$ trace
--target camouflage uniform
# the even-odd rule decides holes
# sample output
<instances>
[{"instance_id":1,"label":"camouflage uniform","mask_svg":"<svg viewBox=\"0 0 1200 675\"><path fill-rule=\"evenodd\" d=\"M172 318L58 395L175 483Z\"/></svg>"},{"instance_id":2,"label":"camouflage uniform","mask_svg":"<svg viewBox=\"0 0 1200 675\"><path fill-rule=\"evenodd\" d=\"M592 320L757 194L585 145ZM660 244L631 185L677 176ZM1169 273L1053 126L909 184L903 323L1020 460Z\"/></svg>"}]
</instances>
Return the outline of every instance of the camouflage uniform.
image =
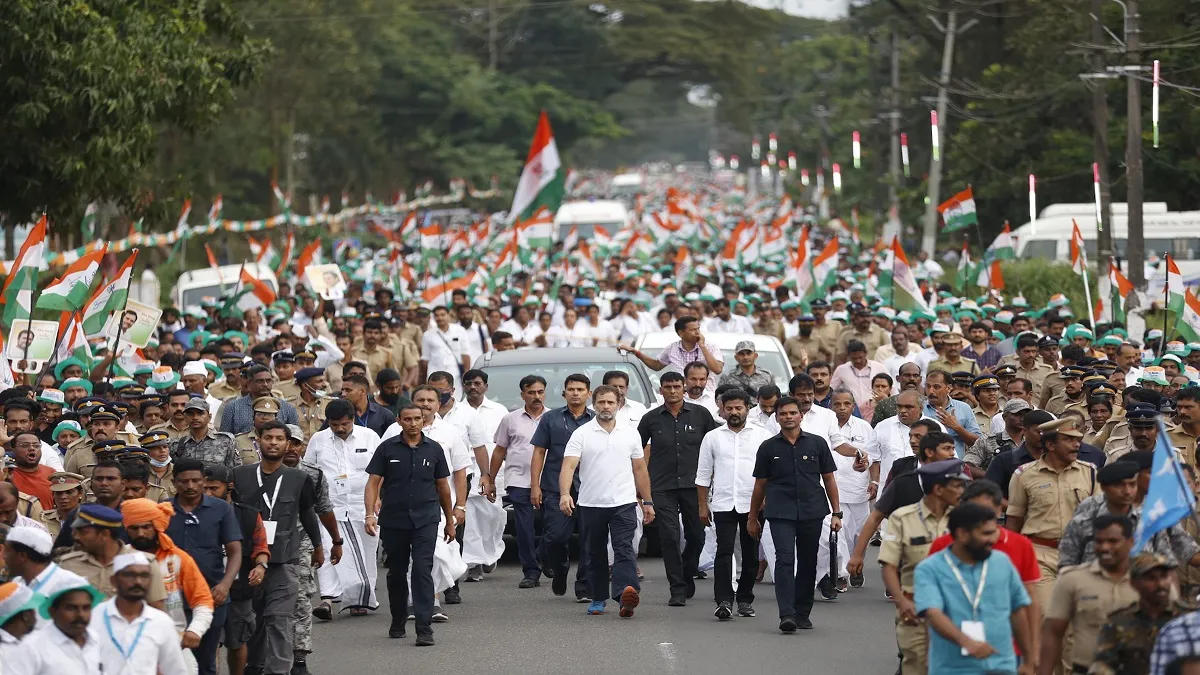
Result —
<instances>
[{"instance_id":1,"label":"camouflage uniform","mask_svg":"<svg viewBox=\"0 0 1200 675\"><path fill-rule=\"evenodd\" d=\"M1088 671L1089 675L1148 675L1150 658L1160 629L1168 622L1196 609L1180 601L1176 601L1157 617L1151 617L1142 610L1138 603L1113 612L1098 634L1094 659Z\"/></svg>"},{"instance_id":2,"label":"camouflage uniform","mask_svg":"<svg viewBox=\"0 0 1200 675\"><path fill-rule=\"evenodd\" d=\"M982 470L986 471L994 458L1002 452L1015 449L1016 445L1012 440L1007 438L1001 433L981 435L978 439L965 453L963 461Z\"/></svg>"},{"instance_id":3,"label":"camouflage uniform","mask_svg":"<svg viewBox=\"0 0 1200 675\"><path fill-rule=\"evenodd\" d=\"M225 432L214 431L210 429L200 441L193 439L190 434L173 442L171 448L171 458L177 460L181 457L188 457L197 459L207 464L223 465L232 468L242 465L242 458L237 448L233 435Z\"/></svg>"},{"instance_id":4,"label":"camouflage uniform","mask_svg":"<svg viewBox=\"0 0 1200 675\"><path fill-rule=\"evenodd\" d=\"M298 570L299 588L293 612L293 652L307 654L312 652L312 606L311 599L319 593L316 571L310 562L314 547L307 535L303 533L300 545ZM323 473L318 467L301 461L297 467L309 474L313 481L316 495L314 510L318 516L332 512L332 506L329 498L328 487ZM327 560L325 564L333 564Z\"/></svg>"}]
</instances>

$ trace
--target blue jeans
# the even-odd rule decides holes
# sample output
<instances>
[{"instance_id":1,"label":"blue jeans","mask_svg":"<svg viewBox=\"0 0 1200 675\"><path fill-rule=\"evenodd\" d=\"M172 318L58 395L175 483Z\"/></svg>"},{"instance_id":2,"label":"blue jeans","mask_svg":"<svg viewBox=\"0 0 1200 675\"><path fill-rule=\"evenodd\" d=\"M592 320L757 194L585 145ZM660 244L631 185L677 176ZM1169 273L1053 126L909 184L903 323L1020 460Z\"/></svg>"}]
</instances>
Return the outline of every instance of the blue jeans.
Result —
<instances>
[{"instance_id":1,"label":"blue jeans","mask_svg":"<svg viewBox=\"0 0 1200 675\"><path fill-rule=\"evenodd\" d=\"M535 544L534 519L533 508L530 500L531 488L507 487L508 499L513 506L514 516L514 527L519 559L521 563L524 577L536 579L540 576L540 569L537 560Z\"/></svg>"},{"instance_id":2,"label":"blue jeans","mask_svg":"<svg viewBox=\"0 0 1200 675\"><path fill-rule=\"evenodd\" d=\"M605 588L609 574L606 555L591 556L588 574L591 590L590 597L594 600L603 600L607 595L618 601L622 592L628 585L640 590L637 572L636 556L632 544L637 523L636 504L628 504L617 507L578 507L579 514L587 540L587 549L595 551L606 551L610 532L614 553L614 560L611 572L611 589Z\"/></svg>"},{"instance_id":3,"label":"blue jeans","mask_svg":"<svg viewBox=\"0 0 1200 675\"><path fill-rule=\"evenodd\" d=\"M577 523L574 515L566 515L560 509L560 493L543 491L543 531L542 544L545 563L553 569L556 578L561 574L565 577L569 571L569 544L571 536L575 533ZM587 569L591 560L586 540L586 529L580 524L579 542L580 556L574 587L577 596L587 595L590 591L587 580Z\"/></svg>"}]
</instances>

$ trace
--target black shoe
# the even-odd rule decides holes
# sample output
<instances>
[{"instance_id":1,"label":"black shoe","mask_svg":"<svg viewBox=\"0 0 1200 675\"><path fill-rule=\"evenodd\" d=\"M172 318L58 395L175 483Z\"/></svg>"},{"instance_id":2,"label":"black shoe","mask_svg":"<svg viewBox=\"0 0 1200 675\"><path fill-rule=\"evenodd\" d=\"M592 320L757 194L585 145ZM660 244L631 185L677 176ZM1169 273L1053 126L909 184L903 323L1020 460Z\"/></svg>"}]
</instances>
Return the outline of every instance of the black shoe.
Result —
<instances>
[{"instance_id":1,"label":"black shoe","mask_svg":"<svg viewBox=\"0 0 1200 675\"><path fill-rule=\"evenodd\" d=\"M865 585L865 575L861 574L851 574L849 582L852 588L863 588Z\"/></svg>"},{"instance_id":2,"label":"black shoe","mask_svg":"<svg viewBox=\"0 0 1200 675\"><path fill-rule=\"evenodd\" d=\"M307 668L306 661L300 660L294 660L290 673L290 675L311 675L310 672Z\"/></svg>"},{"instance_id":3,"label":"black shoe","mask_svg":"<svg viewBox=\"0 0 1200 675\"><path fill-rule=\"evenodd\" d=\"M869 545L876 547L881 546L882 541L881 536L877 531L874 536L869 540Z\"/></svg>"},{"instance_id":4,"label":"black shoe","mask_svg":"<svg viewBox=\"0 0 1200 675\"><path fill-rule=\"evenodd\" d=\"M406 637L406 630L404 624L399 626L394 626L390 627L388 633L388 637L394 639L400 639Z\"/></svg>"},{"instance_id":5,"label":"black shoe","mask_svg":"<svg viewBox=\"0 0 1200 675\"><path fill-rule=\"evenodd\" d=\"M682 595L672 595L668 602L668 606L675 607L679 607L686 606L686 598Z\"/></svg>"},{"instance_id":6,"label":"black shoe","mask_svg":"<svg viewBox=\"0 0 1200 675\"><path fill-rule=\"evenodd\" d=\"M454 605L462 603L461 595L459 589L456 587L450 587L444 593L444 602L448 605Z\"/></svg>"},{"instance_id":7,"label":"black shoe","mask_svg":"<svg viewBox=\"0 0 1200 675\"><path fill-rule=\"evenodd\" d=\"M490 574L494 572L498 565L494 563L489 565L484 565L482 566L484 574Z\"/></svg>"},{"instance_id":8,"label":"black shoe","mask_svg":"<svg viewBox=\"0 0 1200 675\"><path fill-rule=\"evenodd\" d=\"M818 582L817 587L820 591L822 596L825 600L836 600L838 596L834 581L827 575Z\"/></svg>"},{"instance_id":9,"label":"black shoe","mask_svg":"<svg viewBox=\"0 0 1200 675\"><path fill-rule=\"evenodd\" d=\"M756 613L751 602L737 602L737 612L739 616L748 618L755 617Z\"/></svg>"},{"instance_id":10,"label":"black shoe","mask_svg":"<svg viewBox=\"0 0 1200 675\"><path fill-rule=\"evenodd\" d=\"M786 634L794 633L798 627L795 617L791 616L782 617L779 626L780 631Z\"/></svg>"},{"instance_id":11,"label":"black shoe","mask_svg":"<svg viewBox=\"0 0 1200 675\"><path fill-rule=\"evenodd\" d=\"M244 671L244 675L264 675L264 668L260 667L247 666Z\"/></svg>"},{"instance_id":12,"label":"black shoe","mask_svg":"<svg viewBox=\"0 0 1200 675\"><path fill-rule=\"evenodd\" d=\"M813 629L813 625L810 619L806 617L794 620L799 629L808 630Z\"/></svg>"},{"instance_id":13,"label":"black shoe","mask_svg":"<svg viewBox=\"0 0 1200 675\"><path fill-rule=\"evenodd\" d=\"M540 586L540 582L537 578L531 577L524 577L519 583L518 588L525 589L532 588Z\"/></svg>"},{"instance_id":14,"label":"black shoe","mask_svg":"<svg viewBox=\"0 0 1200 675\"><path fill-rule=\"evenodd\" d=\"M690 578L686 580L686 595L689 600L694 597L696 590L696 585L694 579Z\"/></svg>"},{"instance_id":15,"label":"black shoe","mask_svg":"<svg viewBox=\"0 0 1200 675\"><path fill-rule=\"evenodd\" d=\"M466 575L465 581L470 582L481 582L483 579L483 567L480 565L476 565L468 568L467 577Z\"/></svg>"},{"instance_id":16,"label":"black shoe","mask_svg":"<svg viewBox=\"0 0 1200 675\"><path fill-rule=\"evenodd\" d=\"M728 601L719 603L714 614L716 618L721 621L727 621L731 619L732 615L732 610L731 603L727 602Z\"/></svg>"},{"instance_id":17,"label":"black shoe","mask_svg":"<svg viewBox=\"0 0 1200 675\"><path fill-rule=\"evenodd\" d=\"M593 599L585 592L577 592L575 602L578 604L584 604L592 602Z\"/></svg>"},{"instance_id":18,"label":"black shoe","mask_svg":"<svg viewBox=\"0 0 1200 675\"><path fill-rule=\"evenodd\" d=\"M434 637L430 634L421 634L416 637L415 645L419 647L426 646L431 646L435 645Z\"/></svg>"},{"instance_id":19,"label":"black shoe","mask_svg":"<svg viewBox=\"0 0 1200 675\"><path fill-rule=\"evenodd\" d=\"M313 616L323 621L330 621L333 619L332 606L328 601L323 601L311 611Z\"/></svg>"},{"instance_id":20,"label":"black shoe","mask_svg":"<svg viewBox=\"0 0 1200 675\"><path fill-rule=\"evenodd\" d=\"M701 571L697 570L693 576L693 579L699 580L708 579L706 571Z\"/></svg>"},{"instance_id":21,"label":"black shoe","mask_svg":"<svg viewBox=\"0 0 1200 675\"><path fill-rule=\"evenodd\" d=\"M559 596L565 595L567 588L567 579L565 574L562 575L552 576L552 591L554 595Z\"/></svg>"}]
</instances>

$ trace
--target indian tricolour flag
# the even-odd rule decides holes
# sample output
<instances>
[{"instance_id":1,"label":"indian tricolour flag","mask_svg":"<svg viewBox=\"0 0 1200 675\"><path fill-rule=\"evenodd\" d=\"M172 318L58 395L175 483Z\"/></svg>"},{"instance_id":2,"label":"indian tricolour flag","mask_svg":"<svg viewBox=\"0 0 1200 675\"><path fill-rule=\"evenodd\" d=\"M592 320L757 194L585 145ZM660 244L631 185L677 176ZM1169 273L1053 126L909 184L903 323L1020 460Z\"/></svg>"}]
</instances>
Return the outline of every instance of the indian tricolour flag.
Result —
<instances>
[{"instance_id":1,"label":"indian tricolour flag","mask_svg":"<svg viewBox=\"0 0 1200 675\"><path fill-rule=\"evenodd\" d=\"M600 266L590 246L586 240L581 240L578 247L576 254L577 267L581 277L594 280L598 280L602 278L602 274Z\"/></svg>"},{"instance_id":2,"label":"indian tricolour flag","mask_svg":"<svg viewBox=\"0 0 1200 675\"><path fill-rule=\"evenodd\" d=\"M38 274L44 264L46 245L47 219L44 214L29 232L12 266L8 270L0 296L0 303L4 303L3 318L4 326L11 326L14 320L30 318L32 307L32 297L38 282Z\"/></svg>"},{"instance_id":3,"label":"indian tricolour flag","mask_svg":"<svg viewBox=\"0 0 1200 675\"><path fill-rule=\"evenodd\" d=\"M518 184L508 216L510 222L529 219L540 209L544 208L554 215L564 199L566 173L561 161L546 112L541 111L529 153Z\"/></svg>"},{"instance_id":4,"label":"indian tricolour flag","mask_svg":"<svg viewBox=\"0 0 1200 675\"><path fill-rule=\"evenodd\" d=\"M531 217L521 220L517 225L517 230L519 234L519 243L523 253L535 249L548 249L552 241L553 215L548 207L540 207Z\"/></svg>"},{"instance_id":5,"label":"indian tricolour flag","mask_svg":"<svg viewBox=\"0 0 1200 675\"><path fill-rule=\"evenodd\" d=\"M119 269L116 275L112 280L98 288L83 306L82 311L84 332L89 337L101 334L109 315L113 312L124 309L132 277L132 270L137 257L138 249L134 248L129 257Z\"/></svg>"},{"instance_id":6,"label":"indian tricolour flag","mask_svg":"<svg viewBox=\"0 0 1200 675\"><path fill-rule=\"evenodd\" d=\"M822 296L833 286L837 279L838 263L838 240L832 236L823 250L814 257L812 264L812 275L814 282L809 294L812 300Z\"/></svg>"},{"instance_id":7,"label":"indian tricolour flag","mask_svg":"<svg viewBox=\"0 0 1200 675\"><path fill-rule=\"evenodd\" d=\"M1073 220L1073 228L1072 237L1070 243L1070 256L1072 268L1076 274L1082 275L1085 274L1088 264L1085 243L1077 223Z\"/></svg>"},{"instance_id":8,"label":"indian tricolour flag","mask_svg":"<svg viewBox=\"0 0 1200 675\"><path fill-rule=\"evenodd\" d=\"M90 372L92 362L91 351L77 314L72 312L63 312L60 317L59 324L58 349L55 358L56 363L74 357L81 361L84 365L85 374Z\"/></svg>"},{"instance_id":9,"label":"indian tricolour flag","mask_svg":"<svg viewBox=\"0 0 1200 675\"><path fill-rule=\"evenodd\" d=\"M1168 254L1165 258L1166 276L1166 284L1164 290L1166 298L1166 308L1175 313L1177 317L1183 312L1185 303L1184 296L1185 289L1180 272L1172 256Z\"/></svg>"},{"instance_id":10,"label":"indian tricolour flag","mask_svg":"<svg viewBox=\"0 0 1200 675\"><path fill-rule=\"evenodd\" d=\"M942 216L945 226L943 232L952 232L978 223L975 201L973 197L972 189L969 185L966 189L939 205L937 209Z\"/></svg>"},{"instance_id":11,"label":"indian tricolour flag","mask_svg":"<svg viewBox=\"0 0 1200 675\"><path fill-rule=\"evenodd\" d=\"M970 256L968 242L964 239L963 246L958 265L954 288L960 292L965 292L966 287L971 281L972 272L975 267L972 263Z\"/></svg>"},{"instance_id":12,"label":"indian tricolour flag","mask_svg":"<svg viewBox=\"0 0 1200 675\"><path fill-rule=\"evenodd\" d=\"M930 309L923 296L899 241L898 236L894 236L891 249L893 258L892 291L892 307L898 310L921 310L929 313Z\"/></svg>"},{"instance_id":13,"label":"indian tricolour flag","mask_svg":"<svg viewBox=\"0 0 1200 675\"><path fill-rule=\"evenodd\" d=\"M1183 336L1186 342L1200 342L1200 300L1187 288L1184 292L1185 300L1184 306L1177 322L1176 331Z\"/></svg>"},{"instance_id":14,"label":"indian tricolour flag","mask_svg":"<svg viewBox=\"0 0 1200 675\"><path fill-rule=\"evenodd\" d=\"M1134 290L1132 283L1122 274L1110 257L1109 264L1109 278L1111 293L1109 304L1111 314L1110 321L1126 323L1126 299Z\"/></svg>"},{"instance_id":15,"label":"indian tricolour flag","mask_svg":"<svg viewBox=\"0 0 1200 675\"><path fill-rule=\"evenodd\" d=\"M1008 222L1006 220L1003 231L996 238L986 251L984 257L985 260L993 259L998 260L1015 259L1015 248L1013 239Z\"/></svg>"},{"instance_id":16,"label":"indian tricolour flag","mask_svg":"<svg viewBox=\"0 0 1200 675\"><path fill-rule=\"evenodd\" d=\"M80 309L90 294L93 282L99 270L101 261L107 250L107 244L102 248L88 253L67 268L65 273L43 290L36 302L36 308L70 312L74 312Z\"/></svg>"}]
</instances>

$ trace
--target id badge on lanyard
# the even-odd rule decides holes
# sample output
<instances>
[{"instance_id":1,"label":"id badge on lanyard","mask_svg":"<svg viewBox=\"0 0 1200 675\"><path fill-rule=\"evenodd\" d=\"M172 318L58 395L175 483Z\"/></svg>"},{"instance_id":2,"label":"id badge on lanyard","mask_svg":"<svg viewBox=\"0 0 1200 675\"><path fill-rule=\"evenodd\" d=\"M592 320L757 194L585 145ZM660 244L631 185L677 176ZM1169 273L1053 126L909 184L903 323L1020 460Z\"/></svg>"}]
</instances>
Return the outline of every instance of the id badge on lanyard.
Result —
<instances>
[{"instance_id":1,"label":"id badge on lanyard","mask_svg":"<svg viewBox=\"0 0 1200 675\"><path fill-rule=\"evenodd\" d=\"M263 518L263 523L268 546L273 546L276 532L277 524L273 519L273 509L277 501L282 482L282 475L277 480L274 488L273 493L269 498L265 492L262 497L267 509L267 518ZM259 487L262 488L263 484L263 474L260 466L257 473L257 479Z\"/></svg>"},{"instance_id":2,"label":"id badge on lanyard","mask_svg":"<svg viewBox=\"0 0 1200 675\"><path fill-rule=\"evenodd\" d=\"M986 581L989 561L985 560L981 569L980 581L973 596L968 587L965 580L959 571L956 564L950 558L951 554L948 549L945 553L947 557L946 561L960 586L966 599L970 603L972 614L971 620L965 620L961 622L960 630L969 638L976 641L986 642L986 635L984 623L978 620L978 611ZM961 651L962 656L969 656L968 650L964 647Z\"/></svg>"}]
</instances>

